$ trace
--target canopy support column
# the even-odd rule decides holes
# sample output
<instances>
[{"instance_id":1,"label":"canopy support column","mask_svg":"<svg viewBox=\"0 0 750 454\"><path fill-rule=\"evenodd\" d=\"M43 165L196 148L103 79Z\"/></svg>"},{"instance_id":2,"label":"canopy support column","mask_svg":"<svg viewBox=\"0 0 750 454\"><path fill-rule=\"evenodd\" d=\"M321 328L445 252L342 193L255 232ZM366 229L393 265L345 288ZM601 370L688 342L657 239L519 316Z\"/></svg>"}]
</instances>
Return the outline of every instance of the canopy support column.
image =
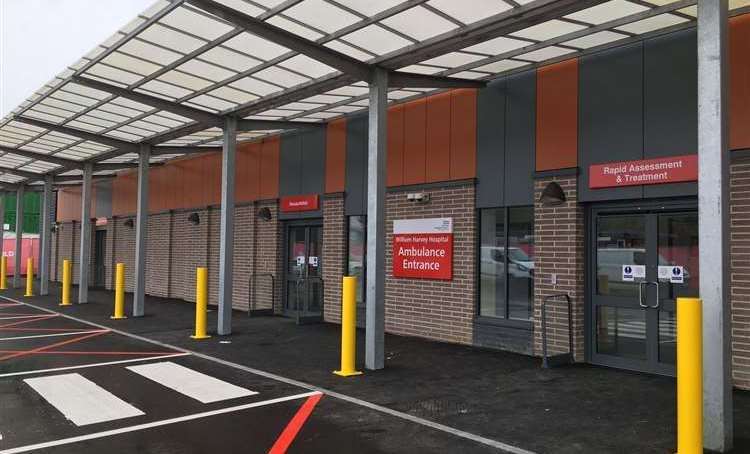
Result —
<instances>
[{"instance_id":1,"label":"canopy support column","mask_svg":"<svg viewBox=\"0 0 750 454\"><path fill-rule=\"evenodd\" d=\"M52 202L53 194L52 190L53 182L53 177L49 175L45 177L42 207L42 217L40 237L41 244L40 249L39 271L40 277L40 295L49 295L49 289L50 261L51 244Z\"/></svg>"},{"instance_id":2,"label":"canopy support column","mask_svg":"<svg viewBox=\"0 0 750 454\"><path fill-rule=\"evenodd\" d=\"M366 303L366 346L365 364L367 369L375 370L384 368L384 353L385 257L385 199L387 112L387 99L388 73L385 69L377 68L373 70L373 77L369 87L368 155L367 206Z\"/></svg>"},{"instance_id":3,"label":"canopy support column","mask_svg":"<svg viewBox=\"0 0 750 454\"><path fill-rule=\"evenodd\" d=\"M5 218L5 200L8 192L2 191L0 194L0 256L4 256L7 251L4 250Z\"/></svg>"},{"instance_id":4,"label":"canopy support column","mask_svg":"<svg viewBox=\"0 0 750 454\"><path fill-rule=\"evenodd\" d=\"M24 214L24 205L23 201L25 193L25 185L18 186L16 193L16 227L15 231L16 235L15 241L14 260L14 265L13 288L18 288L21 284L22 249L23 224Z\"/></svg>"},{"instance_id":5,"label":"canopy support column","mask_svg":"<svg viewBox=\"0 0 750 454\"><path fill-rule=\"evenodd\" d=\"M731 339L728 258L729 254L729 238L728 195L729 173L727 102L727 26L728 0L698 0L698 134L699 180L699 266L704 272L700 273L700 295L703 300L703 369L704 447L713 451L725 452L731 449L733 444L733 424L731 370Z\"/></svg>"},{"instance_id":6,"label":"canopy support column","mask_svg":"<svg viewBox=\"0 0 750 454\"><path fill-rule=\"evenodd\" d=\"M151 152L151 146L148 144L141 144L139 152L137 201L136 224L135 259L134 277L135 275L132 316L136 317L140 317L144 315L145 311L145 279L146 257L146 242L148 226L148 213L149 187L148 183L149 175L149 164Z\"/></svg>"},{"instance_id":7,"label":"canopy support column","mask_svg":"<svg viewBox=\"0 0 750 454\"><path fill-rule=\"evenodd\" d=\"M220 238L218 319L217 334L222 335L231 334L232 301L233 289L233 259L234 237L235 187L235 167L236 149L237 119L233 117L226 117L223 132L222 175L220 227Z\"/></svg>"},{"instance_id":8,"label":"canopy support column","mask_svg":"<svg viewBox=\"0 0 750 454\"><path fill-rule=\"evenodd\" d=\"M93 163L86 163L83 169L82 192L81 228L80 237L79 262L79 304L88 303L88 290L90 263L91 235L91 190L93 167Z\"/></svg>"}]
</instances>

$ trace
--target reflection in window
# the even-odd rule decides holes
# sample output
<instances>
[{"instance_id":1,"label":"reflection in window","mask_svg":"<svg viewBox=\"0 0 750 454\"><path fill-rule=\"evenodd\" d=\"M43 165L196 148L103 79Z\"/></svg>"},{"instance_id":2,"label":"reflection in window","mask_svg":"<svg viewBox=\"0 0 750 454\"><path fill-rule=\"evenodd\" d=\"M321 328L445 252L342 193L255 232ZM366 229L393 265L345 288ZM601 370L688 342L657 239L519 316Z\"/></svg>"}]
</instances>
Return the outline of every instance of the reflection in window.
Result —
<instances>
[{"instance_id":1,"label":"reflection in window","mask_svg":"<svg viewBox=\"0 0 750 454\"><path fill-rule=\"evenodd\" d=\"M666 287L669 291L663 291L660 296L667 299L674 299L678 297L698 297L699 275L698 218L697 213L687 213L685 214L670 214L660 215L658 221L658 245L659 279L662 290ZM682 271L682 276L679 280L671 277L676 268Z\"/></svg>"},{"instance_id":2,"label":"reflection in window","mask_svg":"<svg viewBox=\"0 0 750 454\"><path fill-rule=\"evenodd\" d=\"M357 277L357 302L358 306L363 306L365 299L365 256L366 234L366 216L349 216L348 221L348 246L347 275Z\"/></svg>"},{"instance_id":3,"label":"reflection in window","mask_svg":"<svg viewBox=\"0 0 750 454\"><path fill-rule=\"evenodd\" d=\"M481 210L480 245L480 279L479 316L525 320L531 319L533 309L534 245L533 207L514 207L510 208L487 209Z\"/></svg>"},{"instance_id":4,"label":"reflection in window","mask_svg":"<svg viewBox=\"0 0 750 454\"><path fill-rule=\"evenodd\" d=\"M646 265L645 238L645 218L641 215L627 216L600 216L597 221L597 294L601 295L622 296L631 296L636 297L638 293L638 283L646 279L641 277L630 280L623 279L623 266L633 267Z\"/></svg>"}]
</instances>

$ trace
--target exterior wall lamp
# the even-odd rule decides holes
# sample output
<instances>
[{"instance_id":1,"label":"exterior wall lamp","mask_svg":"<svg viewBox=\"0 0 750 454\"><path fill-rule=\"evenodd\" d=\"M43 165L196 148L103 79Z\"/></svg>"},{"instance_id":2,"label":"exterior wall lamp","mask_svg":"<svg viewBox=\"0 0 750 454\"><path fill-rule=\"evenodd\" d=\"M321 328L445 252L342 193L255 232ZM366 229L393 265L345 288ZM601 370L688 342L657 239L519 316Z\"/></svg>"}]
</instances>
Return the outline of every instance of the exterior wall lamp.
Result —
<instances>
[{"instance_id":1,"label":"exterior wall lamp","mask_svg":"<svg viewBox=\"0 0 750 454\"><path fill-rule=\"evenodd\" d=\"M257 216L262 220L266 222L270 221L272 218L272 214L269 208L267 207L262 207L258 212Z\"/></svg>"},{"instance_id":2,"label":"exterior wall lamp","mask_svg":"<svg viewBox=\"0 0 750 454\"><path fill-rule=\"evenodd\" d=\"M189 215L187 219L192 225L199 225L200 223L200 218L199 214L194 212Z\"/></svg>"},{"instance_id":3,"label":"exterior wall lamp","mask_svg":"<svg viewBox=\"0 0 750 454\"><path fill-rule=\"evenodd\" d=\"M124 226L125 226L131 229L134 227L134 222L132 218L130 218L124 221Z\"/></svg>"},{"instance_id":4,"label":"exterior wall lamp","mask_svg":"<svg viewBox=\"0 0 750 454\"><path fill-rule=\"evenodd\" d=\"M566 197L564 192L560 185L556 182L550 182L543 190L539 200L542 206L556 206L564 204L566 201Z\"/></svg>"}]
</instances>

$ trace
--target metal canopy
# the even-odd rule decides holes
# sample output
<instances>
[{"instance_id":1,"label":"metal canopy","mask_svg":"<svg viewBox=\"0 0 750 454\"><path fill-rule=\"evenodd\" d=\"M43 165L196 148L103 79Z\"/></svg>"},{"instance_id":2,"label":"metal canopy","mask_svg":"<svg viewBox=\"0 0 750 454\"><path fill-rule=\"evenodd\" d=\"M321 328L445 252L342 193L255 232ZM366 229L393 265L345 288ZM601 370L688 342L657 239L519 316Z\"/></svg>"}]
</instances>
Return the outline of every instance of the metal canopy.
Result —
<instances>
[{"instance_id":1,"label":"metal canopy","mask_svg":"<svg viewBox=\"0 0 750 454\"><path fill-rule=\"evenodd\" d=\"M221 125L226 116L238 117L238 141L246 141L303 124L319 124L369 107L367 83L374 68L387 70L389 83L387 98L390 103L421 96L430 90L469 86L509 73L696 24L694 0L381 0L160 0L31 96L0 123L0 185L25 183L33 179L2 172L2 167L37 174L72 175L84 162L135 163L139 144L164 145L164 152L155 147L149 162L161 162L204 147L214 150L222 145ZM731 0L734 13L747 11L750 0ZM60 159L77 162L69 166Z\"/></svg>"}]
</instances>

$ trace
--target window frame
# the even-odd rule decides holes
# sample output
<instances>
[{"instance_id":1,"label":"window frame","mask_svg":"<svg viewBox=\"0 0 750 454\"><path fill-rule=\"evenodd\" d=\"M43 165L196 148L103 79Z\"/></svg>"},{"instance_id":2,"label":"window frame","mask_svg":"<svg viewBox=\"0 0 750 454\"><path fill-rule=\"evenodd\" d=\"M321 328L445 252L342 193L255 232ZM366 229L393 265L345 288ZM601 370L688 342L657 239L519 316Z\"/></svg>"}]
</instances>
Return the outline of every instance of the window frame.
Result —
<instances>
[{"instance_id":1,"label":"window frame","mask_svg":"<svg viewBox=\"0 0 750 454\"><path fill-rule=\"evenodd\" d=\"M490 325L523 329L532 331L534 323L534 313L533 308L535 296L535 291L532 291L531 300L532 306L531 317L527 320L513 319L509 317L508 278L508 251L509 210L513 208L524 207L531 207L533 212L534 205L522 205L518 206L487 207L477 209L477 234L475 240L475 249L476 253L475 262L475 269L478 271L475 273L476 291L475 313L474 318L476 323ZM481 268L482 226L483 212L489 210L501 210L504 222L503 226L504 244L505 245L504 262L505 278L503 284L503 288L505 311L503 317L494 317L481 315ZM536 273L532 281L535 287Z\"/></svg>"},{"instance_id":2,"label":"window frame","mask_svg":"<svg viewBox=\"0 0 750 454\"><path fill-rule=\"evenodd\" d=\"M346 215L346 247L344 253L344 268L346 276L350 276L349 271L349 263L351 240L351 218L358 217L363 219L363 257L362 270L361 287L362 285L361 296L362 302L360 307L366 307L366 298L367 288L366 284L367 274L367 215Z\"/></svg>"}]
</instances>

